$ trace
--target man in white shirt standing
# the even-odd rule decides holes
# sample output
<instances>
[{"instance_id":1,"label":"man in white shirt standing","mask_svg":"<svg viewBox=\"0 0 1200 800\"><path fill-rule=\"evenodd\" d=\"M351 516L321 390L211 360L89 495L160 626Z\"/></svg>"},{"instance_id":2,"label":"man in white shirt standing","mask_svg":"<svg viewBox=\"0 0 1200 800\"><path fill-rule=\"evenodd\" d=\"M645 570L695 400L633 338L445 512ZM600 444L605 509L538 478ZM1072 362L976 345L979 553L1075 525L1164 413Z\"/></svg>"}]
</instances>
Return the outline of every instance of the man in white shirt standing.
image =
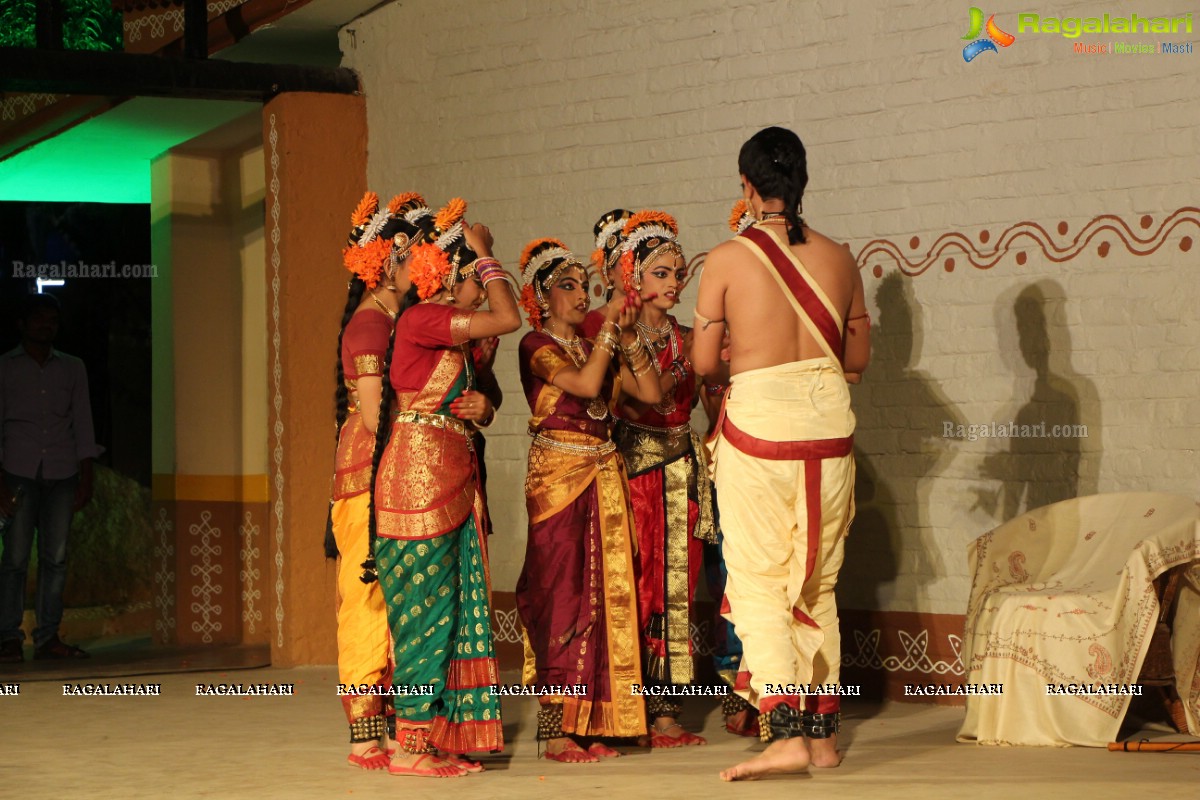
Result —
<instances>
[{"instance_id":1,"label":"man in white shirt standing","mask_svg":"<svg viewBox=\"0 0 1200 800\"><path fill-rule=\"evenodd\" d=\"M63 594L67 570L67 542L73 513L89 503L92 491L92 460L103 451L96 445L89 399L86 368L81 360L52 348L58 331L60 307L54 296L38 294L27 297L19 324L21 341L18 347L0 357L0 464L3 470L3 483L0 487L0 518L7 518L0 557L0 662L23 661L22 623L27 569L35 535L38 542L38 573L36 603L36 626L33 633L34 659L87 658L85 651L62 642L57 632L63 615Z\"/></svg>"}]
</instances>

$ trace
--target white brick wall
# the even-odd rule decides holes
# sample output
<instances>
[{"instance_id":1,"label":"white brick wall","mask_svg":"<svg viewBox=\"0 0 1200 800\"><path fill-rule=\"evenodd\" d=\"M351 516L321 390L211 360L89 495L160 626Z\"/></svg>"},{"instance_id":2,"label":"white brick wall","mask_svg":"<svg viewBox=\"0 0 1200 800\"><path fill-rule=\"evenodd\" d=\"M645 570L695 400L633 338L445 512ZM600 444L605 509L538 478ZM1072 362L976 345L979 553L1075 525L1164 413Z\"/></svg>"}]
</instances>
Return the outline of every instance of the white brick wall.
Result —
<instances>
[{"instance_id":1,"label":"white brick wall","mask_svg":"<svg viewBox=\"0 0 1200 800\"><path fill-rule=\"evenodd\" d=\"M511 265L529 238L553 234L588 254L592 221L612 206L664 208L678 216L689 255L722 241L729 204L737 197L736 152L746 137L769 123L793 127L809 148L808 222L859 252L873 239L890 240L917 262L940 235L958 231L987 254L1005 230L1023 221L1037 222L1063 248L1096 216L1115 214L1144 239L1175 209L1200 205L1196 181L1200 112L1194 90L1200 56L1080 56L1063 36L1022 34L1010 48L963 63L967 4L703 0L555 2L449 0L388 5L351 24L342 35L345 64L361 72L368 97L371 144L368 183L382 193L416 188L436 202L458 194L471 201L469 216L493 227L499 256ZM966 600L965 544L1029 502L1075 485L1079 492L1157 489L1196 495L1200 458L1200 324L1195 317L1200 226L1185 221L1149 256L1132 255L1117 234L1103 232L1071 260L1054 264L1030 236L1018 237L990 270L975 269L960 250L947 250L921 276L892 278L896 263L876 257L864 270L877 341L875 364L855 394L862 472L873 475L873 498L862 506L843 574L843 602L851 607L960 613ZM497 364L508 401L489 437L495 587L512 589L523 557L526 406L517 379L514 335L503 343ZM1034 393L1047 400L1031 417L1087 424L1086 440L943 440L942 420L976 423L1013 419ZM1049 350L1047 379L1039 384L1022 355L1015 308L1021 293L1041 293L1046 324L1039 336L1034 312L1022 313L1024 337ZM984 9L1012 34L1024 5L1006 2ZM1092 3L1063 3L1046 13L1081 16L1105 10ZM1159 0L1139 13L1182 14L1193 10L1178 0ZM1079 479L1062 482L1058 477L1072 445L1078 448Z\"/></svg>"}]
</instances>

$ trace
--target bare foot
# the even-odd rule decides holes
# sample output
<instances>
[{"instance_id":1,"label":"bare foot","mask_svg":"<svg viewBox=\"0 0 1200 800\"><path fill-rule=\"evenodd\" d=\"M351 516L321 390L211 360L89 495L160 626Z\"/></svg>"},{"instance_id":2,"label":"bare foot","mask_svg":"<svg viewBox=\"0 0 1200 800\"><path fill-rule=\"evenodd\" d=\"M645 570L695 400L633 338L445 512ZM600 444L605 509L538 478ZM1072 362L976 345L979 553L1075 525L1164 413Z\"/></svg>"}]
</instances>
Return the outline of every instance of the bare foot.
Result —
<instances>
[{"instance_id":1,"label":"bare foot","mask_svg":"<svg viewBox=\"0 0 1200 800\"><path fill-rule=\"evenodd\" d=\"M755 780L769 774L797 773L806 771L811 759L804 737L793 737L772 742L764 752L750 759L720 773L721 779L726 781Z\"/></svg>"},{"instance_id":2,"label":"bare foot","mask_svg":"<svg viewBox=\"0 0 1200 800\"><path fill-rule=\"evenodd\" d=\"M622 754L599 741L595 741L587 748L587 752L599 758L613 758L620 757Z\"/></svg>"},{"instance_id":3,"label":"bare foot","mask_svg":"<svg viewBox=\"0 0 1200 800\"><path fill-rule=\"evenodd\" d=\"M593 763L599 760L597 756L583 749L570 737L560 737L546 741L546 759L567 763Z\"/></svg>"},{"instance_id":4,"label":"bare foot","mask_svg":"<svg viewBox=\"0 0 1200 800\"><path fill-rule=\"evenodd\" d=\"M819 768L833 768L839 766L842 760L842 756L836 749L836 734L828 738L820 739L810 739L809 744L811 752L811 765Z\"/></svg>"}]
</instances>

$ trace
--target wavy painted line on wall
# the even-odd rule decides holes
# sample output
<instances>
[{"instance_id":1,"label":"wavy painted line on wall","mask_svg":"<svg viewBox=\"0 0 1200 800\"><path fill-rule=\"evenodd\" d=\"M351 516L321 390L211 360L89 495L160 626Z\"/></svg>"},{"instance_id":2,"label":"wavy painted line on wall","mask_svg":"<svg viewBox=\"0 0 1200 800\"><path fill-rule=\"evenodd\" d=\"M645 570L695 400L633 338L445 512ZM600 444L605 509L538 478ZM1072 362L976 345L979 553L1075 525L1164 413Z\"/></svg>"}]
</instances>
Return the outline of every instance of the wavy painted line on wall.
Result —
<instances>
[{"instance_id":1,"label":"wavy painted line on wall","mask_svg":"<svg viewBox=\"0 0 1200 800\"><path fill-rule=\"evenodd\" d=\"M1019 222L1004 230L989 249L992 234L987 228L977 233L978 244L967 234L957 231L941 234L922 255L915 254L910 258L902 247L891 240L878 239L868 242L858 253L856 261L860 269L871 266L874 277L881 277L885 263L892 262L905 274L913 277L923 274L940 260L945 272L952 272L957 265L956 256L963 256L971 266L981 270L991 269L1008 254L1015 251L1017 265L1025 265L1030 251L1039 251L1052 262L1060 263L1073 259L1085 250L1093 240L1105 234L1096 251L1101 258L1108 257L1114 242L1120 242L1131 255L1146 256L1158 251L1177 228L1190 225L1200 228L1200 207L1183 207L1173 212L1160 222L1156 229L1144 236L1137 233L1131 224L1118 215L1106 214L1092 219L1069 240L1058 241L1042 224L1030 221ZM1149 214L1140 216L1138 226L1148 232L1155 222ZM1191 236L1183 236L1178 243L1180 251L1188 252L1194 243ZM1055 227L1058 237L1066 237L1070 229L1067 222L1061 220ZM920 237L912 236L908 243L907 251L916 251L921 247Z\"/></svg>"}]
</instances>

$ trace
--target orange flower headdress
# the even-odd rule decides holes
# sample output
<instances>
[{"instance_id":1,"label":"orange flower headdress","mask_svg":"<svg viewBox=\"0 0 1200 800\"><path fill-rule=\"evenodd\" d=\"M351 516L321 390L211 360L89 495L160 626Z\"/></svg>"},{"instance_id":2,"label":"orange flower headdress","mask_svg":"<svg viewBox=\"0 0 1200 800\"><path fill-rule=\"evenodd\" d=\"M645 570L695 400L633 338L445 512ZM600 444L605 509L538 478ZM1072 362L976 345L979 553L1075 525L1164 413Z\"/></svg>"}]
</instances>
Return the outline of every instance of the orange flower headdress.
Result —
<instances>
[{"instance_id":1,"label":"orange flower headdress","mask_svg":"<svg viewBox=\"0 0 1200 800\"><path fill-rule=\"evenodd\" d=\"M682 257L682 249L676 240L678 235L678 225L671 215L658 211L643 211L635 214L628 220L623 230L624 241L621 245L620 267L626 294L640 292L644 266L662 253L672 251Z\"/></svg>"},{"instance_id":2,"label":"orange flower headdress","mask_svg":"<svg viewBox=\"0 0 1200 800\"><path fill-rule=\"evenodd\" d=\"M461 254L461 248L457 249L452 260L448 253L463 236L463 218L467 205L461 198L454 198L434 217L434 228L427 236L428 240L413 247L409 259L409 274L412 284L417 287L418 295L422 300L430 298L442 290L452 290L457 281L468 276L460 273L458 262Z\"/></svg>"},{"instance_id":3,"label":"orange flower headdress","mask_svg":"<svg viewBox=\"0 0 1200 800\"><path fill-rule=\"evenodd\" d=\"M368 191L359 202L351 216L352 230L342 254L345 267L366 284L367 288L373 290L378 285L390 258L392 247L392 240L378 235L392 217L387 210L380 211L377 193Z\"/></svg>"},{"instance_id":4,"label":"orange flower headdress","mask_svg":"<svg viewBox=\"0 0 1200 800\"><path fill-rule=\"evenodd\" d=\"M549 316L549 304L545 295L565 269L575 266L586 273L584 265L559 239L544 237L531 242L524 248L519 262L522 273L522 290L520 304L527 313L527 318L531 326L539 332L542 328L544 319ZM539 274L548 268L549 272L539 279Z\"/></svg>"},{"instance_id":5,"label":"orange flower headdress","mask_svg":"<svg viewBox=\"0 0 1200 800\"><path fill-rule=\"evenodd\" d=\"M601 217L594 226L595 245L590 264L598 275L599 283L607 289L611 289L607 273L615 265L621 254L620 246L623 241L623 228L633 212L624 209L614 209Z\"/></svg>"},{"instance_id":6,"label":"orange flower headdress","mask_svg":"<svg viewBox=\"0 0 1200 800\"><path fill-rule=\"evenodd\" d=\"M739 234L748 228L755 221L749 205L745 199L739 199L732 206L728 222L730 230L736 234Z\"/></svg>"}]
</instances>

